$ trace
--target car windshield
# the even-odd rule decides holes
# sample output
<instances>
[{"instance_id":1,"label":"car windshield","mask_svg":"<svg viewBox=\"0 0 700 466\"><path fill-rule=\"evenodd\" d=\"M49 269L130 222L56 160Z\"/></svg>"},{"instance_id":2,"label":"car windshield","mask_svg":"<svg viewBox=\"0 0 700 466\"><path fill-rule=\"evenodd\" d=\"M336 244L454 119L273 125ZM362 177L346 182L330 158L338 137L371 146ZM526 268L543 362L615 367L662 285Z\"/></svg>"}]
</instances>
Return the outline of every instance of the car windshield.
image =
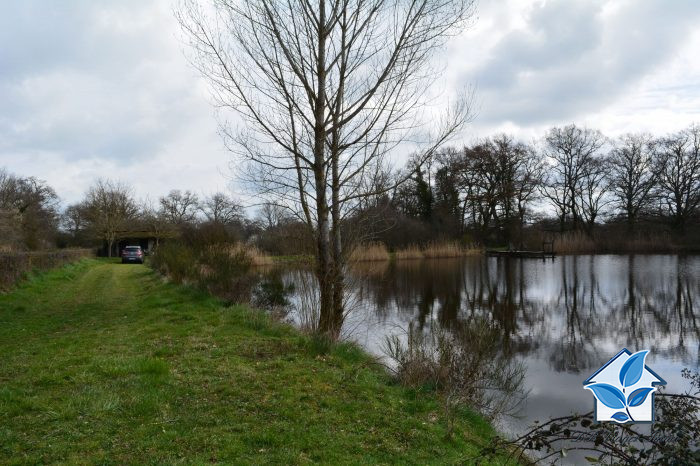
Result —
<instances>
[{"instance_id":1,"label":"car windshield","mask_svg":"<svg viewBox=\"0 0 700 466\"><path fill-rule=\"evenodd\" d=\"M139 250L142 248L138 246L128 246L124 249L131 250Z\"/></svg>"}]
</instances>

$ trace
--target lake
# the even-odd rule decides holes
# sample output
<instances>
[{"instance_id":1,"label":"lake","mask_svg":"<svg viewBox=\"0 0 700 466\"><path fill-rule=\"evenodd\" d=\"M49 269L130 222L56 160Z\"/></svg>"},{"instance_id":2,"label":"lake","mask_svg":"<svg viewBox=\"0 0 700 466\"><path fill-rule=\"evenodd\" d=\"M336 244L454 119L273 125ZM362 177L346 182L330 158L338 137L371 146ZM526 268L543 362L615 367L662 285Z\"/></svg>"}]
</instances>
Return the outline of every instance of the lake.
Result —
<instances>
[{"instance_id":1,"label":"lake","mask_svg":"<svg viewBox=\"0 0 700 466\"><path fill-rule=\"evenodd\" d=\"M649 349L647 364L668 382L667 389L672 392L682 392L687 386L679 373L682 368L699 369L700 330L700 257L668 255L590 255L586 256L563 256L545 260L476 257L367 263L351 266L348 276L348 311L342 337L352 339L377 356L386 356L386 337L392 335L404 336L409 326L426 332L432 325L449 329L476 316L487 320L498 328L499 351L510 360L525 367L523 388L527 395L516 411L496 420L501 429L512 434L520 432L535 420L592 410L593 396L582 388L582 382L624 347L632 351ZM293 308L292 319L301 325L307 318L309 303L314 300L313 279L308 269L289 269L275 272L286 283L295 286L290 295Z\"/></svg>"}]
</instances>

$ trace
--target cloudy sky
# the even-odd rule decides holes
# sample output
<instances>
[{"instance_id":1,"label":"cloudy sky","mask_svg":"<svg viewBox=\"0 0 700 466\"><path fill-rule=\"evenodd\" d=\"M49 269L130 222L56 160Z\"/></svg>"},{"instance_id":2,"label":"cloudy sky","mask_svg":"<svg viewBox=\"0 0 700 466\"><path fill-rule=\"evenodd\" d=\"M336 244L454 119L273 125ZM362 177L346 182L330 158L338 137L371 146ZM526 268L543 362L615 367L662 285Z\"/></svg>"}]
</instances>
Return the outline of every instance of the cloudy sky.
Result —
<instances>
[{"instance_id":1,"label":"cloudy sky","mask_svg":"<svg viewBox=\"0 0 700 466\"><path fill-rule=\"evenodd\" d=\"M66 204L80 199L85 189L99 176L131 182L137 195L154 199L172 189L191 189L201 194L229 188L229 158L221 143L206 84L187 63L170 0L70 1L0 0L0 166L22 176L34 175L51 183ZM528 1L524 0L480 1L474 26L451 43L446 56L445 82L450 86L473 85L476 90L476 117L457 142L465 142L500 131L509 131L528 141L541 136L548 127L573 122L598 128L611 137L633 130L664 134L700 120L700 2L693 0L619 0L600 2L589 0Z\"/></svg>"}]
</instances>

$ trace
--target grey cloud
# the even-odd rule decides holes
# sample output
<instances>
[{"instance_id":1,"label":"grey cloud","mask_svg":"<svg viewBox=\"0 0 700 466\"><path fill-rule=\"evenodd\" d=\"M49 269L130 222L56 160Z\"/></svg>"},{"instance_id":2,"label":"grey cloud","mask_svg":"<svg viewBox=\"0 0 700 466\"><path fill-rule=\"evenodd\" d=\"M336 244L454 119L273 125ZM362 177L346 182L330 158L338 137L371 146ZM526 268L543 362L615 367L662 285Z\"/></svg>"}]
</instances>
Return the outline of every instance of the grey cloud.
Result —
<instances>
[{"instance_id":1,"label":"grey cloud","mask_svg":"<svg viewBox=\"0 0 700 466\"><path fill-rule=\"evenodd\" d=\"M174 21L168 8L160 8L163 4L132 1L115 3L91 2L50 2L29 1L5 3L0 17L0 73L0 152L50 151L60 153L68 159L99 157L125 160L148 156L162 148L170 133L182 130L191 114L194 96L192 81L173 35L174 28L163 27L163 22Z\"/></svg>"},{"instance_id":2,"label":"grey cloud","mask_svg":"<svg viewBox=\"0 0 700 466\"><path fill-rule=\"evenodd\" d=\"M488 61L463 77L466 81L475 82L480 90L482 106L479 118L482 122L511 121L519 125L526 125L574 119L583 112L600 110L613 101L642 78L664 64L683 44L700 17L700 3L692 1L665 2L659 1L632 1L614 4L612 11L606 11L606 6L599 2L558 0L534 6L529 13L526 30L515 30L505 35L493 49Z\"/></svg>"}]
</instances>

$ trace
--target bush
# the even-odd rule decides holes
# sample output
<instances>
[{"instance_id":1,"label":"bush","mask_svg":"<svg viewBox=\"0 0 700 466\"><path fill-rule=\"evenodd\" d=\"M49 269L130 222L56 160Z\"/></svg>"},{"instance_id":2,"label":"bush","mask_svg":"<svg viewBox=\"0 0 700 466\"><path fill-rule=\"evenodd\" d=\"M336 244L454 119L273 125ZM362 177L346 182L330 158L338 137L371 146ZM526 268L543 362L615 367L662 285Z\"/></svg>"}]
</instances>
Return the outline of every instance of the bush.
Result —
<instances>
[{"instance_id":1,"label":"bush","mask_svg":"<svg viewBox=\"0 0 700 466\"><path fill-rule=\"evenodd\" d=\"M183 241L174 241L160 245L151 258L150 263L152 267L175 282L180 283L194 284L209 292L230 302L248 301L253 283L253 277L248 275L253 261L242 248L232 248L230 244L204 244L200 243L188 244Z\"/></svg>"},{"instance_id":2,"label":"bush","mask_svg":"<svg viewBox=\"0 0 700 466\"><path fill-rule=\"evenodd\" d=\"M65 250L34 252L18 252L0 253L0 291L5 291L9 289L29 274L34 272L47 270L58 267L85 257L89 257L94 255L94 251L87 249L63 249Z\"/></svg>"},{"instance_id":3,"label":"bush","mask_svg":"<svg viewBox=\"0 0 700 466\"><path fill-rule=\"evenodd\" d=\"M501 414L513 412L524 398L523 382L525 373L523 365L510 360L503 352L499 331L493 323L484 319L474 318L448 329L442 328L433 322L426 331L416 328L411 324L404 339L398 336L388 338L385 345L385 353L390 357L398 382L411 388L436 390L441 396L448 433L452 430L455 414L460 406L466 406L477 411L491 419Z\"/></svg>"},{"instance_id":4,"label":"bush","mask_svg":"<svg viewBox=\"0 0 700 466\"><path fill-rule=\"evenodd\" d=\"M193 250L182 243L178 242L169 242L158 246L157 250L151 257L150 262L151 266L162 274L167 276L176 283L186 283L196 277L197 258Z\"/></svg>"}]
</instances>

